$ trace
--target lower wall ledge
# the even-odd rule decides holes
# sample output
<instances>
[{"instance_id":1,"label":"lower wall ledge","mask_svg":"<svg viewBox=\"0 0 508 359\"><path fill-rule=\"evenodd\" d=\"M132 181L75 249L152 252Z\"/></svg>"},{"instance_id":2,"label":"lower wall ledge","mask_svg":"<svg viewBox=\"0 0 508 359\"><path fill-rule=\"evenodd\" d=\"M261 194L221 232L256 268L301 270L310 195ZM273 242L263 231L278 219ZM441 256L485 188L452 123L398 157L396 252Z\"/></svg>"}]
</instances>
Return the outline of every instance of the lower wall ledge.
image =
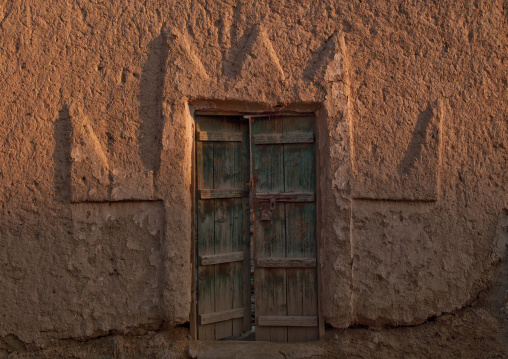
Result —
<instances>
[{"instance_id":1,"label":"lower wall ledge","mask_svg":"<svg viewBox=\"0 0 508 359\"><path fill-rule=\"evenodd\" d=\"M484 308L476 307L468 307L453 314L443 315L428 323L409 327L383 328L376 329L370 328L328 329L324 338L318 341L303 343L284 343L221 341L195 341L190 339L189 328L179 327L157 331L149 331L141 335L110 335L85 341L68 339L53 342L48 348L25 350L6 346L5 338L0 338L0 359L70 358L158 358L237 358L246 359L263 357L268 358L350 358L384 358L403 357L426 358L430 357L449 358L457 357L472 358L508 358L508 319Z\"/></svg>"}]
</instances>

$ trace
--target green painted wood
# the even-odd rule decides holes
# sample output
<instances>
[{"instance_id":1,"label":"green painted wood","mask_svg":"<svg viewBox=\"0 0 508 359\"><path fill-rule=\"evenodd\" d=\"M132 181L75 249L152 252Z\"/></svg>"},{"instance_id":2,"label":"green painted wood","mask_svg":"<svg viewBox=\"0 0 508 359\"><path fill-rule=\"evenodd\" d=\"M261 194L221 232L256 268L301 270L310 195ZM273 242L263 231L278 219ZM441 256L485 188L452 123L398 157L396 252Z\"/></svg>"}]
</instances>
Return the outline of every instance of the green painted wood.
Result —
<instances>
[{"instance_id":1,"label":"green painted wood","mask_svg":"<svg viewBox=\"0 0 508 359\"><path fill-rule=\"evenodd\" d=\"M261 258L260 263L283 263L278 258L301 258L316 259L315 212L315 145L309 139L314 137L314 119L310 117L268 117L255 119L252 123L252 135L262 146L253 146L253 166L254 188L256 258ZM299 265L293 268L268 268L256 265L256 317L318 317L317 294L317 271L316 267L304 268L299 261L294 261ZM301 341L318 339L318 327L296 326L263 326L258 322L256 328L256 339L274 341ZM270 209L270 202L273 208L270 220L263 220L262 212ZM288 141L297 137L300 141ZM308 135L299 136L303 133Z\"/></svg>"},{"instance_id":2,"label":"green painted wood","mask_svg":"<svg viewBox=\"0 0 508 359\"><path fill-rule=\"evenodd\" d=\"M253 136L254 144L258 145L275 144L305 143L314 143L314 133L283 133L281 134L259 134Z\"/></svg>"},{"instance_id":3,"label":"green painted wood","mask_svg":"<svg viewBox=\"0 0 508 359\"><path fill-rule=\"evenodd\" d=\"M198 192L198 199L214 199L235 198L248 197L248 191L241 189L199 189Z\"/></svg>"},{"instance_id":4,"label":"green painted wood","mask_svg":"<svg viewBox=\"0 0 508 359\"><path fill-rule=\"evenodd\" d=\"M196 141L205 141L228 142L242 142L243 138L243 134L240 132L233 132L211 131L198 131L196 134Z\"/></svg>"},{"instance_id":5,"label":"green painted wood","mask_svg":"<svg viewBox=\"0 0 508 359\"><path fill-rule=\"evenodd\" d=\"M283 258L277 258L273 257L267 258L261 258L257 257L256 263L258 268L315 268L317 263L315 258L289 258L291 257ZM290 252L288 249L288 253Z\"/></svg>"},{"instance_id":6,"label":"green painted wood","mask_svg":"<svg viewBox=\"0 0 508 359\"><path fill-rule=\"evenodd\" d=\"M233 239L235 235L235 223L238 219L236 214L238 205L237 200L233 199L217 199L215 211L215 253L229 253L233 251ZM232 142L214 142L214 189L222 189L235 188L235 183L240 175L239 168L235 166L235 161L236 157L235 152L239 152L240 148L239 144ZM234 284L233 263L224 263L216 265L215 282L216 299L215 310L218 312L226 310L233 309ZM216 323L216 339L224 338L233 336L233 326L231 321L225 321ZM234 132L234 124L229 121L224 120L219 124L222 131L227 132Z\"/></svg>"},{"instance_id":7,"label":"green painted wood","mask_svg":"<svg viewBox=\"0 0 508 359\"><path fill-rule=\"evenodd\" d=\"M269 201L274 200L279 203L280 202L315 202L315 195L314 191L310 192L294 192L276 193L272 192L272 193L258 192L255 194L254 201Z\"/></svg>"},{"instance_id":8,"label":"green painted wood","mask_svg":"<svg viewBox=\"0 0 508 359\"><path fill-rule=\"evenodd\" d=\"M245 312L244 308L238 308L234 309L226 310L225 311L206 314L199 315L199 319L201 324L207 324L241 318L244 316Z\"/></svg>"},{"instance_id":9,"label":"green painted wood","mask_svg":"<svg viewBox=\"0 0 508 359\"><path fill-rule=\"evenodd\" d=\"M286 204L287 210L286 227L288 243L288 256L295 257L310 258L315 259L316 253L314 226L314 204L290 204ZM297 316L306 315L318 316L317 307L317 280L315 268L293 268L287 270L288 292L288 315L293 315ZM314 328L288 328L288 341L301 341L317 339L318 334L318 327Z\"/></svg>"},{"instance_id":10,"label":"green painted wood","mask_svg":"<svg viewBox=\"0 0 508 359\"><path fill-rule=\"evenodd\" d=\"M251 316L251 293L250 276L251 270L250 241L250 229L251 217L250 212L249 197L244 197L241 199L242 207L242 226L241 230L242 235L237 238L236 249L244 251L244 260L240 266L238 266L234 279L236 288L243 288L243 293L233 300L233 304L239 303L243 303L244 309L244 316L242 320L233 321L233 331L237 333L240 329L243 332L251 330L252 323ZM251 175L250 160L250 150L249 125L248 121L243 121L242 130L243 140L241 146L241 153L239 158L241 171L241 183L237 186L248 192L251 188L250 179Z\"/></svg>"},{"instance_id":11,"label":"green painted wood","mask_svg":"<svg viewBox=\"0 0 508 359\"><path fill-rule=\"evenodd\" d=\"M261 326L276 326L299 327L316 327L318 324L318 316L259 316L259 322Z\"/></svg>"},{"instance_id":12,"label":"green painted wood","mask_svg":"<svg viewBox=\"0 0 508 359\"><path fill-rule=\"evenodd\" d=\"M286 203L286 223L287 257L316 258L315 215L315 203ZM315 150L313 144L284 144L285 192L296 192L300 191L315 192ZM317 295L317 270L313 268L295 268L287 270L288 316L318 316ZM314 133L314 122L312 118L285 118L283 122L283 130L285 134L303 131ZM319 333L318 326L314 327L288 327L288 342L294 342L318 339Z\"/></svg>"},{"instance_id":13,"label":"green painted wood","mask_svg":"<svg viewBox=\"0 0 508 359\"><path fill-rule=\"evenodd\" d=\"M286 268L264 268L255 266L256 318L260 316L274 316L287 315ZM285 204L276 204L272 211L272 219L268 221L261 221L262 204L254 202L255 210L255 221L254 226L256 257L262 258L273 257L286 257L285 220ZM279 193L284 191L283 147L279 145L266 145L262 146L253 146L253 163L254 195L258 192L271 193ZM270 118L256 118L252 123L252 135L275 134L282 134L282 117L272 117ZM276 342L287 342L287 327L262 326L257 321L256 326L256 340L260 340Z\"/></svg>"},{"instance_id":14,"label":"green painted wood","mask_svg":"<svg viewBox=\"0 0 508 359\"><path fill-rule=\"evenodd\" d=\"M197 252L198 257L212 255L228 257L233 252L244 251L244 260L239 261L198 266L197 290L198 294L198 314L200 318L211 316L215 313L227 313L232 310L245 307L246 301L244 290L245 262L249 262L249 252L244 249L248 246L249 236L245 229L245 200L237 195L245 193L248 189L245 178L245 144L248 140L245 130L246 124L243 119L217 116L197 116L196 121L197 136L204 140L203 134L214 134L213 138L221 141L196 141L196 170L198 201L197 235L198 239ZM198 324L198 339L219 339L240 335L244 329L244 319L237 316L214 323L202 325ZM219 136L220 132L228 136ZM238 138L244 140L239 143Z\"/></svg>"},{"instance_id":15,"label":"green painted wood","mask_svg":"<svg viewBox=\"0 0 508 359\"><path fill-rule=\"evenodd\" d=\"M254 192L284 192L283 149L281 145L265 145L263 146L253 146L253 164ZM270 118L254 118L252 124L252 135L267 133L282 133L282 118Z\"/></svg>"},{"instance_id":16,"label":"green painted wood","mask_svg":"<svg viewBox=\"0 0 508 359\"><path fill-rule=\"evenodd\" d=\"M235 198L230 202L234 202L234 210L231 214L233 220L231 224L231 251L239 251L244 249L244 242L250 240L244 231L244 213L243 202L241 198ZM243 271L243 262L234 262L232 266L231 280L233 289L232 294L232 308L245 307L244 294ZM244 164L242 163L243 158L242 151L244 147L241 143L234 143L233 161L234 175L229 184L235 188L241 189L243 193L248 193L245 189L245 178L242 177ZM243 317L241 318L236 318L232 320L232 336L240 335L243 331ZM244 134L245 120L240 122L235 122L234 132L242 136ZM244 142L248 141L248 137L244 137Z\"/></svg>"},{"instance_id":17,"label":"green painted wood","mask_svg":"<svg viewBox=\"0 0 508 359\"><path fill-rule=\"evenodd\" d=\"M209 255L215 253L214 246L214 217L215 205L214 201L209 201L197 200L197 244L199 255ZM212 266L199 266L197 269L197 298L198 302L197 309L198 317L202 314L210 313L215 311L215 268ZM204 143L196 142L196 166L197 168L196 175L197 188L209 187L213 188L213 164L213 147L213 143ZM211 340L215 339L215 324L208 324L206 325L198 325L198 339L205 340Z\"/></svg>"},{"instance_id":18,"label":"green painted wood","mask_svg":"<svg viewBox=\"0 0 508 359\"><path fill-rule=\"evenodd\" d=\"M245 253L242 251L234 251L236 252L207 255L200 255L198 258L198 265L214 265L222 263L236 262L244 260Z\"/></svg>"},{"instance_id":19,"label":"green painted wood","mask_svg":"<svg viewBox=\"0 0 508 359\"><path fill-rule=\"evenodd\" d=\"M316 253L315 215L315 146L308 139L315 136L313 117L282 117L272 116L253 119L251 135L245 121L233 117L209 116L198 116L196 120L196 131L209 134L221 141L196 141L197 221L197 255L206 258L240 258L238 252L245 252L243 261L197 266L198 318L213 318L219 315L214 313L237 313L233 316L224 315L220 321L198 326L198 339L218 339L239 335L250 328L250 299L249 200L245 197L237 197L250 189L250 153L249 138L276 139L275 143L252 146L252 189L254 198L254 248L256 257L269 264L255 267L255 302L256 318L293 318L271 321L269 326L256 324L256 339L279 342L312 340L318 338L318 328L301 325L294 318L318 317ZM244 318L236 318L242 306L245 310ZM261 220L268 212L272 213L267 220ZM296 138L300 141L287 141ZM243 140L238 142L239 134Z\"/></svg>"}]
</instances>

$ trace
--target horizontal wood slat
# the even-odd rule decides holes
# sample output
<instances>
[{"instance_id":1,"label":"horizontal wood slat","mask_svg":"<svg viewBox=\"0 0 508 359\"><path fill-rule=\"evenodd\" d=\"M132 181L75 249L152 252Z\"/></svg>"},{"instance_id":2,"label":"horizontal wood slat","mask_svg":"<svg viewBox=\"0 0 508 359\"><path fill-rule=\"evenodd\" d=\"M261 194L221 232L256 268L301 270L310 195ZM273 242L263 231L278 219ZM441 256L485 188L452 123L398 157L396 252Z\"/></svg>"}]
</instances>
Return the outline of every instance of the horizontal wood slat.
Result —
<instances>
[{"instance_id":1,"label":"horizontal wood slat","mask_svg":"<svg viewBox=\"0 0 508 359\"><path fill-rule=\"evenodd\" d=\"M297 192L275 193L259 193L259 192L254 195L254 200L259 201L269 201L274 200L277 202L315 202L315 196L314 192Z\"/></svg>"},{"instance_id":2,"label":"horizontal wood slat","mask_svg":"<svg viewBox=\"0 0 508 359\"><path fill-rule=\"evenodd\" d=\"M197 131L196 138L199 141L205 141L228 142L241 142L243 138L243 134L239 132L229 132L209 131Z\"/></svg>"},{"instance_id":3,"label":"horizontal wood slat","mask_svg":"<svg viewBox=\"0 0 508 359\"><path fill-rule=\"evenodd\" d=\"M316 258L258 258L256 262L258 267L267 268L316 268Z\"/></svg>"},{"instance_id":4,"label":"horizontal wood slat","mask_svg":"<svg viewBox=\"0 0 508 359\"><path fill-rule=\"evenodd\" d=\"M199 199L211 199L232 198L239 198L248 196L248 192L240 189L202 189L198 191Z\"/></svg>"},{"instance_id":5,"label":"horizontal wood slat","mask_svg":"<svg viewBox=\"0 0 508 359\"><path fill-rule=\"evenodd\" d=\"M200 319L200 325L204 325L224 321L239 318L243 318L245 312L245 308L237 308L235 309L227 310L219 312L209 313L199 315Z\"/></svg>"},{"instance_id":6,"label":"horizontal wood slat","mask_svg":"<svg viewBox=\"0 0 508 359\"><path fill-rule=\"evenodd\" d=\"M217 254L203 255L199 256L200 265L212 265L224 263L236 262L244 260L244 252L239 251L235 252Z\"/></svg>"},{"instance_id":7,"label":"horizontal wood slat","mask_svg":"<svg viewBox=\"0 0 508 359\"><path fill-rule=\"evenodd\" d=\"M257 134L253 136L254 143L258 145L269 144L280 144L303 143L314 143L314 133L288 133L286 134Z\"/></svg>"},{"instance_id":8,"label":"horizontal wood slat","mask_svg":"<svg viewBox=\"0 0 508 359\"><path fill-rule=\"evenodd\" d=\"M273 326L296 327L316 327L318 324L318 316L258 316L258 326Z\"/></svg>"}]
</instances>

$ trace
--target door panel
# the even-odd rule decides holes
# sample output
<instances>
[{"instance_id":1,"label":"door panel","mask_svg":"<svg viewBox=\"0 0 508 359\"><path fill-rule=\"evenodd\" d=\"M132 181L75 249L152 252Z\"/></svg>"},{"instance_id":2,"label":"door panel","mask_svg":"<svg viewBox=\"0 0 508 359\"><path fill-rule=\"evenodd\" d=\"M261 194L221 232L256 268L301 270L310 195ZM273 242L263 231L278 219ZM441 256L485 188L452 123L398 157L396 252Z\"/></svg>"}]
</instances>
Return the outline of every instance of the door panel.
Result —
<instances>
[{"instance_id":1,"label":"door panel","mask_svg":"<svg viewBox=\"0 0 508 359\"><path fill-rule=\"evenodd\" d=\"M315 168L314 119L310 117L267 117L254 119L251 124L252 131L253 185L253 204L255 209L254 228L255 255L256 325L256 339L280 342L314 340L318 338L318 313L317 290L315 215Z\"/></svg>"},{"instance_id":2,"label":"door panel","mask_svg":"<svg viewBox=\"0 0 508 359\"><path fill-rule=\"evenodd\" d=\"M257 318L259 313L272 316L287 315L286 280L286 268L275 268L255 266L255 302L256 307L255 312ZM272 217L270 221L261 221L255 220L255 226L254 230L256 250L255 255L256 258L278 258L285 257L286 250L285 229L285 208L284 204L276 204L272 212ZM271 327L265 328L256 323L256 340L261 341L266 341L283 342L287 341L287 329L279 327ZM255 214L255 218L261 218L261 208L256 205Z\"/></svg>"},{"instance_id":3,"label":"door panel","mask_svg":"<svg viewBox=\"0 0 508 359\"><path fill-rule=\"evenodd\" d=\"M250 329L250 300L246 294L248 275L247 270L249 263L249 237L248 192L249 174L247 165L248 161L248 134L245 123L239 118L217 117L202 117L198 116L196 120L196 132L197 218L197 252L198 260L197 275L197 285L198 339L219 339L239 335L244 331Z\"/></svg>"}]
</instances>

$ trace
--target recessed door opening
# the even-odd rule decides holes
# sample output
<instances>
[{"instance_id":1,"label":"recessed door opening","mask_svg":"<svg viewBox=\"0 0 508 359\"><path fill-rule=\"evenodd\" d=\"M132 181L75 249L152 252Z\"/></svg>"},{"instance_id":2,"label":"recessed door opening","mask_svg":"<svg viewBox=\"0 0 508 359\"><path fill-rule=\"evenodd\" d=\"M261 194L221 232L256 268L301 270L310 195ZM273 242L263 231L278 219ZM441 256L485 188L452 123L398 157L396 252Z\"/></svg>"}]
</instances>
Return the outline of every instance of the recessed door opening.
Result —
<instances>
[{"instance_id":1,"label":"recessed door opening","mask_svg":"<svg viewBox=\"0 0 508 359\"><path fill-rule=\"evenodd\" d=\"M206 115L197 113L195 117L196 179L196 312L197 339L204 340L233 339L284 342L316 340L319 336L319 330L316 225L316 193L315 118L313 114L248 115L240 116Z\"/></svg>"}]
</instances>

